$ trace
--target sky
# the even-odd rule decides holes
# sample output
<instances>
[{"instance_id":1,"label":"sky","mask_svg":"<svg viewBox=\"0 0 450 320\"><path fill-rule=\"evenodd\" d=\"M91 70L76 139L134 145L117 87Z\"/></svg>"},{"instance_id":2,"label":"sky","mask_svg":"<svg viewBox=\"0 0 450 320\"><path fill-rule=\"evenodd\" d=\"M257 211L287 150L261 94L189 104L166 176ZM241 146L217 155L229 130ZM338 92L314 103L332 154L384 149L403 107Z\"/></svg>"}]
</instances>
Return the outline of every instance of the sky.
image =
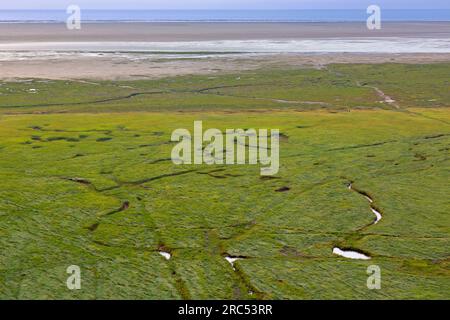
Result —
<instances>
[{"instance_id":1,"label":"sky","mask_svg":"<svg viewBox=\"0 0 450 320\"><path fill-rule=\"evenodd\" d=\"M356 9L367 8L370 4L375 4L385 9L450 9L450 0L343 0L16 0L12 1L6 0L1 0L0 5L0 9L65 9L68 5L73 4L77 5L85 9L190 9L350 9L352 8Z\"/></svg>"}]
</instances>

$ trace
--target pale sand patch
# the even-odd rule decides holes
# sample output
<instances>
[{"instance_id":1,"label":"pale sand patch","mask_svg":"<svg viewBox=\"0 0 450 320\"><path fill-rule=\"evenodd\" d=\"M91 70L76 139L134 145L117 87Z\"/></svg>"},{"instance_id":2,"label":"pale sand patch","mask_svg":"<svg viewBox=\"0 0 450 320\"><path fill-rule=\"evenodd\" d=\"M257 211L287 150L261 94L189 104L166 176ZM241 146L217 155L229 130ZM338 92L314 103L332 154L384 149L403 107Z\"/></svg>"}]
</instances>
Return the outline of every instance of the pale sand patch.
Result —
<instances>
[{"instance_id":1,"label":"pale sand patch","mask_svg":"<svg viewBox=\"0 0 450 320\"><path fill-rule=\"evenodd\" d=\"M262 68L286 67L291 69L309 67L321 68L331 63L409 63L414 64L421 63L450 62L450 54L358 54L334 53L332 54L280 54L240 56L223 56L194 59L142 59L136 60L123 57L106 58L97 56L85 57L75 54L56 59L49 59L35 60L31 59L16 61L0 61L0 79L7 80L21 78L62 79L117 80L150 79L183 75L200 74L213 76L218 73L235 73Z\"/></svg>"}]
</instances>

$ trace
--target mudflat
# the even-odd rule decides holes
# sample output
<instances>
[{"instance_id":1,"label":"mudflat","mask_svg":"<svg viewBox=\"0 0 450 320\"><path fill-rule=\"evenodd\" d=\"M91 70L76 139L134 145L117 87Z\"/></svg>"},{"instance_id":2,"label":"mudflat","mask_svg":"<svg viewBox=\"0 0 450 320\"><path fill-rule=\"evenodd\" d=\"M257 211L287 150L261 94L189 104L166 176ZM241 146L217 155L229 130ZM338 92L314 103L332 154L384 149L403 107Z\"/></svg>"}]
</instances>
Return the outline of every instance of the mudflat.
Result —
<instances>
[{"instance_id":1,"label":"mudflat","mask_svg":"<svg viewBox=\"0 0 450 320\"><path fill-rule=\"evenodd\" d=\"M0 24L0 79L29 78L62 79L93 79L108 80L157 78L170 76L194 74L214 74L226 72L237 72L262 68L283 66L296 67L313 66L318 68L333 63L429 63L450 61L450 53L444 50L450 37L450 22L392 22L384 23L381 30L369 31L364 23L206 23L84 23L81 30L68 30L64 23L24 23ZM399 52L367 52L372 48L391 48L398 45ZM427 52L420 52L425 41L431 41L432 49ZM344 46L348 52L327 52L327 46L332 50ZM286 45L281 42L290 40L296 43ZM326 52L313 53L318 49ZM266 48L273 52L263 52ZM232 42L224 44L219 41Z\"/></svg>"},{"instance_id":2,"label":"mudflat","mask_svg":"<svg viewBox=\"0 0 450 320\"><path fill-rule=\"evenodd\" d=\"M281 40L294 39L354 38L396 37L433 38L450 38L450 22L384 22L381 30L368 30L365 23L358 22L338 23L259 23L255 22L247 23L172 23L83 23L80 31L67 30L65 23L28 23L0 24L0 43L29 42L114 41L192 41L215 40L246 40L277 39Z\"/></svg>"},{"instance_id":3,"label":"mudflat","mask_svg":"<svg viewBox=\"0 0 450 320\"><path fill-rule=\"evenodd\" d=\"M183 75L207 75L214 76L218 74L241 72L252 70L271 68L281 68L288 67L292 69L301 69L307 67L313 67L319 69L330 64L365 63L377 64L386 63L395 63L418 64L445 62L450 61L450 53L437 54L433 53L419 54L369 54L359 53L295 54L241 55L212 56L189 58L176 56L168 57L154 56L153 58L130 54L121 56L116 54L91 55L86 56L76 53L70 53L56 57L32 59L0 60L0 79L7 80L19 78L28 78L60 80L64 79L69 80L85 79L96 80L127 80L152 79Z\"/></svg>"}]
</instances>

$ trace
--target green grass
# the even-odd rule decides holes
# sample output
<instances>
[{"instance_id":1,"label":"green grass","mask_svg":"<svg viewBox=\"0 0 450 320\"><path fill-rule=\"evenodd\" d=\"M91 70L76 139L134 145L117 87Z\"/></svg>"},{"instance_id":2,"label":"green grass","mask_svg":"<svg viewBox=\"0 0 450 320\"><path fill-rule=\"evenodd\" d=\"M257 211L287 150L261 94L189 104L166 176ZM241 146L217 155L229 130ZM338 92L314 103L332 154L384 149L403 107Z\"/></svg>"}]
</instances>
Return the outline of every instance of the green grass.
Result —
<instances>
[{"instance_id":1,"label":"green grass","mask_svg":"<svg viewBox=\"0 0 450 320\"><path fill-rule=\"evenodd\" d=\"M59 81L2 83L0 99L0 298L134 299L447 299L450 288L449 253L450 241L449 164L450 120L447 76L450 68L447 64L417 66L387 65L334 65L325 70L312 69L256 71L238 75L206 76L190 76L147 81L83 83ZM279 128L285 137L281 142L280 171L275 179L261 179L258 166L175 166L169 159L173 144L169 142L172 130L183 127L192 131L195 120L202 120L204 128ZM66 288L66 267L78 264L82 270L82 290L72 292ZM367 261L350 260L331 254L334 246L359 249L373 257ZM382 268L382 290L367 290L367 267L374 264ZM367 226L375 219L367 200L346 186L349 182L372 197L383 218L377 225ZM400 109L382 102L371 86L378 87L398 102ZM104 102L91 101L122 97L139 92L163 92ZM227 254L246 258L235 263L235 271L223 257ZM168 261L158 254L160 248L171 252L173 258ZM288 192L275 192L282 187L290 187ZM125 202L130 204L126 210L119 210ZM30 88L38 89L38 93L28 93ZM278 99L300 103L280 103Z\"/></svg>"},{"instance_id":2,"label":"green grass","mask_svg":"<svg viewBox=\"0 0 450 320\"><path fill-rule=\"evenodd\" d=\"M154 80L81 82L34 80L23 82L3 82L0 87L0 113L61 112L112 112L135 111L191 111L273 109L316 110L321 109L345 110L349 108L372 109L389 109L390 106L380 102L380 98L372 87L377 86L388 95L396 99L402 107L447 107L450 100L450 84L448 78L450 71L450 64L417 65L406 65L386 64L384 65L333 65L324 70L308 69L293 70L281 69L268 70L213 76L184 76ZM29 91L35 88L36 92Z\"/></svg>"}]
</instances>

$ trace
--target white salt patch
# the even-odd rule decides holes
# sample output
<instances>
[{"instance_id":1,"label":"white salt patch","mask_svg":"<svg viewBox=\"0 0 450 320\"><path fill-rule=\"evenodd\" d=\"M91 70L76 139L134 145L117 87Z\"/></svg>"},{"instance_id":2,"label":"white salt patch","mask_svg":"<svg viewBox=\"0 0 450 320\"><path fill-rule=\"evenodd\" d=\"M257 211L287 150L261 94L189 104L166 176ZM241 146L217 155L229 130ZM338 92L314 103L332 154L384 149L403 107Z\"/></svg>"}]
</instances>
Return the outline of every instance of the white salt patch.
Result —
<instances>
[{"instance_id":1,"label":"white salt patch","mask_svg":"<svg viewBox=\"0 0 450 320\"><path fill-rule=\"evenodd\" d=\"M163 256L166 260L170 260L171 258L171 254L169 253L160 251L159 254Z\"/></svg>"},{"instance_id":2,"label":"white salt patch","mask_svg":"<svg viewBox=\"0 0 450 320\"><path fill-rule=\"evenodd\" d=\"M360 253L353 251L345 251L335 247L333 250L333 254L334 254L347 258L352 259L363 260L367 260L371 259L371 258L361 253Z\"/></svg>"}]
</instances>

